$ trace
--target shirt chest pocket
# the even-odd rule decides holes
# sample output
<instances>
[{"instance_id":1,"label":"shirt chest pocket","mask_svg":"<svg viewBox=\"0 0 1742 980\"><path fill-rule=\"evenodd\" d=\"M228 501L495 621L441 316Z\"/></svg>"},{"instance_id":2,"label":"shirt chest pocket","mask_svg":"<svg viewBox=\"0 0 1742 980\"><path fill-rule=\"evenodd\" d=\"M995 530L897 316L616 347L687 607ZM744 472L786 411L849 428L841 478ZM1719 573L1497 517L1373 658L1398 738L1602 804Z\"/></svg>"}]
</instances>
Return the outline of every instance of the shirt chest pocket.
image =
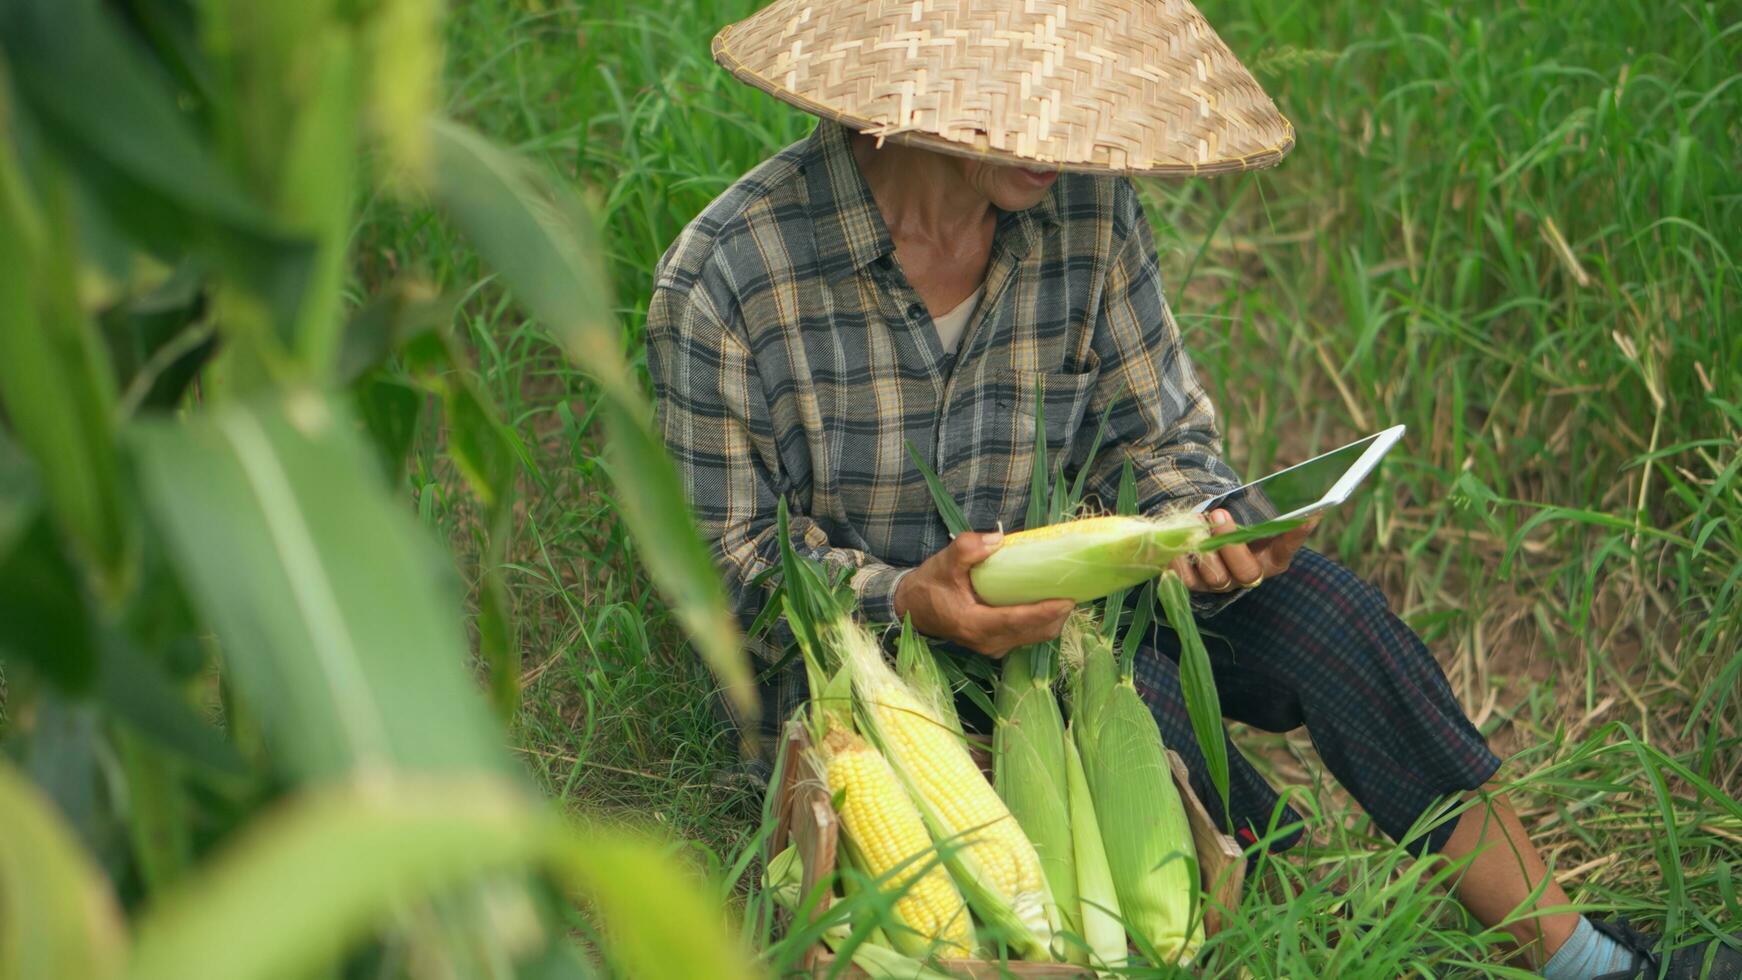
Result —
<instances>
[{"instance_id":1,"label":"shirt chest pocket","mask_svg":"<svg viewBox=\"0 0 1742 980\"><path fill-rule=\"evenodd\" d=\"M1013 480L1011 496L1021 501L1019 512L1026 509L1027 487L1031 478L1037 425L1044 419L1048 469L1056 469L1061 460L1068 460L1074 451L1087 451L1087 442L1093 435L1081 436L1099 375L1099 365L1091 365L1081 372L1066 373L1005 370L999 372L999 401L1009 422L1009 449L1012 460L1026 462L1011 467Z\"/></svg>"}]
</instances>

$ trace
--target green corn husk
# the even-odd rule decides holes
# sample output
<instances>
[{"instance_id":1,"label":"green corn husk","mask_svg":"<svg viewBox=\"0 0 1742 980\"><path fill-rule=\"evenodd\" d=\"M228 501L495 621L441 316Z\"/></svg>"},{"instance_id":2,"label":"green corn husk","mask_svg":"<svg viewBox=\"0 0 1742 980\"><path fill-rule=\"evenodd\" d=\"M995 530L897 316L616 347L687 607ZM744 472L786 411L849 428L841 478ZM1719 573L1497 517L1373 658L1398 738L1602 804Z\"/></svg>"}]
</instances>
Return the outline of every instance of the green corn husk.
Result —
<instances>
[{"instance_id":1,"label":"green corn husk","mask_svg":"<svg viewBox=\"0 0 1742 980\"><path fill-rule=\"evenodd\" d=\"M1066 771L1064 722L1051 682L1055 672L1055 652L1050 644L1019 649L1005 658L996 697L997 718L994 739L994 785L1038 853L1063 930L1082 936ZM1062 940L1055 951L1069 962L1087 965L1087 951L1077 944Z\"/></svg>"},{"instance_id":2,"label":"green corn husk","mask_svg":"<svg viewBox=\"0 0 1742 980\"><path fill-rule=\"evenodd\" d=\"M896 672L912 689L925 695L945 726L952 731L961 733L962 727L955 703L955 693L941 665L925 639L912 628L911 619L904 618L897 645Z\"/></svg>"},{"instance_id":3,"label":"green corn husk","mask_svg":"<svg viewBox=\"0 0 1742 980\"><path fill-rule=\"evenodd\" d=\"M1164 961L1188 962L1203 939L1192 912L1199 879L1196 855L1184 807L1174 782L1158 726L1135 688L1130 670L1117 671L1111 644L1096 630L1077 630L1072 640L1081 650L1082 663L1073 708L1072 727L1105 850L1121 914L1136 939Z\"/></svg>"},{"instance_id":4,"label":"green corn husk","mask_svg":"<svg viewBox=\"0 0 1742 980\"><path fill-rule=\"evenodd\" d=\"M1085 603L1154 578L1175 559L1198 550L1210 537L1202 517L1188 512L1153 518L1119 515L1087 518L1007 534L998 550L969 573L976 593L989 605L1010 605L1062 598Z\"/></svg>"},{"instance_id":5,"label":"green corn husk","mask_svg":"<svg viewBox=\"0 0 1742 980\"><path fill-rule=\"evenodd\" d=\"M1076 734L1072 725L1065 737L1067 787L1080 906L1081 935L1087 945L1091 963L1099 968L1114 968L1127 959L1127 938L1118 903L1116 889L1080 755L1075 744Z\"/></svg>"}]
</instances>

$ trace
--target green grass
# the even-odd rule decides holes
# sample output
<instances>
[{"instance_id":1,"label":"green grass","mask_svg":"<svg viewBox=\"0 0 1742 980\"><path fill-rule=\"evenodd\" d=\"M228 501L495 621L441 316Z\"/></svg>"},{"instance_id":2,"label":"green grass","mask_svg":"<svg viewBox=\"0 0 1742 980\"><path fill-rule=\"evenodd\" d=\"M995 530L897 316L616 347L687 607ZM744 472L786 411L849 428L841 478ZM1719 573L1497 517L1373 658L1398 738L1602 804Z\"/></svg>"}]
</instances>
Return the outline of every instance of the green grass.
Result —
<instances>
[{"instance_id":1,"label":"green grass","mask_svg":"<svg viewBox=\"0 0 1742 980\"><path fill-rule=\"evenodd\" d=\"M1213 0L1202 8L1297 123L1299 146L1274 172L1146 187L1172 301L1227 424L1230 460L1253 475L1390 422L1411 428L1372 489L1320 531L1316 545L1378 581L1434 648L1462 700L1509 762L1523 816L1577 901L1683 931L1738 928L1742 841L1742 451L1742 17L1722 4L1302 3ZM630 814L691 842L702 864L727 870L756 838L760 800L720 782L737 751L706 705L709 686L641 572L604 487L587 386L431 214L375 201L357 235L358 279L373 284L409 267L471 294L463 315L479 374L534 452L511 574L526 657L520 747L550 790L574 807ZM627 347L638 355L651 267L680 228L743 170L808 131L810 120L731 80L706 58L711 30L751 9L744 0L613 1L569 6L471 0L450 11L448 101L453 115L542 159L596 202L605 229ZM1318 817L1310 845L1264 866L1251 887L1242 929L1219 941L1211 972L1246 968L1257 976L1494 974L1503 969L1460 912L1329 783L1305 737L1244 734L1241 745L1281 780L1300 783ZM477 515L428 432L407 487L427 521L465 540Z\"/></svg>"}]
</instances>

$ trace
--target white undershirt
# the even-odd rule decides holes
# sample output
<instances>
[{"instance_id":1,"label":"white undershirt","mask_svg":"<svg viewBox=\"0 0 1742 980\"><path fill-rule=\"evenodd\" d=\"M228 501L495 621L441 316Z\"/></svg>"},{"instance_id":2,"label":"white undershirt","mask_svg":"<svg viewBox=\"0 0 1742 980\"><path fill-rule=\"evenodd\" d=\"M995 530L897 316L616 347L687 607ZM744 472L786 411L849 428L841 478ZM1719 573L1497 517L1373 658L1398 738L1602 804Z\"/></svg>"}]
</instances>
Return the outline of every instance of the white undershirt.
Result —
<instances>
[{"instance_id":1,"label":"white undershirt","mask_svg":"<svg viewBox=\"0 0 1742 980\"><path fill-rule=\"evenodd\" d=\"M933 321L941 346L946 353L953 353L958 348L963 332L979 301L985 288L983 284L948 313L934 317Z\"/></svg>"}]
</instances>

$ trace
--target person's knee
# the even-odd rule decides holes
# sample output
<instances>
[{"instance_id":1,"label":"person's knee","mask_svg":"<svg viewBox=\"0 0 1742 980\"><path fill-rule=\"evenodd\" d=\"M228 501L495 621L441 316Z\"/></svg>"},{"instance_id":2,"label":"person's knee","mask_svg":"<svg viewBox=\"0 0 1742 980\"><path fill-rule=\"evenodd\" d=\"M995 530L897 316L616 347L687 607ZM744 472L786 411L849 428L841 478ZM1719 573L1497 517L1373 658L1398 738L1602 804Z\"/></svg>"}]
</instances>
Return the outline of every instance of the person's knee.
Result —
<instances>
[{"instance_id":1,"label":"person's knee","mask_svg":"<svg viewBox=\"0 0 1742 980\"><path fill-rule=\"evenodd\" d=\"M1389 602L1382 590L1347 567L1320 554L1302 549L1296 560L1296 566L1290 573L1300 572L1312 589L1339 609L1366 614L1389 612Z\"/></svg>"},{"instance_id":2,"label":"person's knee","mask_svg":"<svg viewBox=\"0 0 1742 980\"><path fill-rule=\"evenodd\" d=\"M1307 559L1295 587L1300 590L1289 602L1291 625L1299 631L1290 646L1290 655L1277 662L1280 683L1301 692L1302 700L1310 700L1313 692L1332 697L1338 704L1346 703L1338 677L1354 682L1400 672L1414 674L1432 661L1432 655L1408 626L1393 614L1388 598L1378 586L1321 555L1302 553ZM1290 719L1282 717L1268 721L1285 725Z\"/></svg>"},{"instance_id":3,"label":"person's knee","mask_svg":"<svg viewBox=\"0 0 1742 980\"><path fill-rule=\"evenodd\" d=\"M1394 619L1389 600L1381 588L1342 565L1316 554L1311 554L1307 569L1311 587L1317 598L1318 616L1322 630L1334 636L1339 646L1362 646L1361 639L1392 628Z\"/></svg>"}]
</instances>

